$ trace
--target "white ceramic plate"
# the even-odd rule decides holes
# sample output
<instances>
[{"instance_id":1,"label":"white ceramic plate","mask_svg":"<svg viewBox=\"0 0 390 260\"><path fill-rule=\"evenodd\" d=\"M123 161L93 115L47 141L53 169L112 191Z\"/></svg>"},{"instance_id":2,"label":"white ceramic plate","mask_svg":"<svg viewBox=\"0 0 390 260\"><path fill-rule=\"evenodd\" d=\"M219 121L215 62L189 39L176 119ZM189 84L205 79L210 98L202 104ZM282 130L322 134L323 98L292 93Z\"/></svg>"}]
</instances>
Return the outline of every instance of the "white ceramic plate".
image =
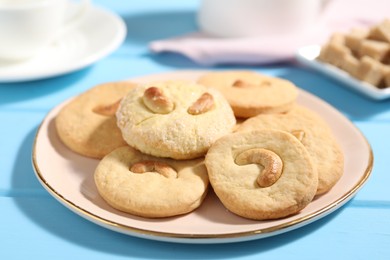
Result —
<instances>
[{"instance_id":1,"label":"white ceramic plate","mask_svg":"<svg viewBox=\"0 0 390 260\"><path fill-rule=\"evenodd\" d=\"M255 221L242 218L227 211L212 192L210 192L201 207L189 214L182 216L163 219L148 219L134 216L113 209L100 197L95 186L93 178L94 170L99 161L81 156L72 152L63 145L57 136L54 124L54 118L64 104L60 104L49 113L42 123L37 133L32 154L33 164L38 179L51 195L67 207L81 216L101 226L120 232L134 236L157 240L188 243L222 243L252 240L279 234L308 224L334 211L348 201L363 186L370 174L373 163L373 156L370 146L364 136L353 124L334 108L318 98L304 91L300 91L298 102L320 114L331 126L337 139L340 143L345 156L345 172L341 179L331 191L317 198L298 214L287 218L270 221ZM146 81L170 79L195 79L206 71L183 71L142 77L132 80L139 81Z\"/></svg>"},{"instance_id":2,"label":"white ceramic plate","mask_svg":"<svg viewBox=\"0 0 390 260\"><path fill-rule=\"evenodd\" d=\"M321 47L318 45L313 45L309 46L303 47L298 50L297 57L298 61L305 65L337 80L343 83L343 85L362 94L375 100L381 100L385 99L390 98L390 88L380 89L368 83L358 80L350 75L344 71L330 64L324 63L316 60L320 52Z\"/></svg>"},{"instance_id":3,"label":"white ceramic plate","mask_svg":"<svg viewBox=\"0 0 390 260\"><path fill-rule=\"evenodd\" d=\"M108 55L121 45L126 35L126 25L120 17L99 7L91 6L78 26L69 30L60 37L57 41L53 43L32 59L21 62L9 63L11 62L0 61L0 82L18 82L41 79L65 74L85 67Z\"/></svg>"}]
</instances>

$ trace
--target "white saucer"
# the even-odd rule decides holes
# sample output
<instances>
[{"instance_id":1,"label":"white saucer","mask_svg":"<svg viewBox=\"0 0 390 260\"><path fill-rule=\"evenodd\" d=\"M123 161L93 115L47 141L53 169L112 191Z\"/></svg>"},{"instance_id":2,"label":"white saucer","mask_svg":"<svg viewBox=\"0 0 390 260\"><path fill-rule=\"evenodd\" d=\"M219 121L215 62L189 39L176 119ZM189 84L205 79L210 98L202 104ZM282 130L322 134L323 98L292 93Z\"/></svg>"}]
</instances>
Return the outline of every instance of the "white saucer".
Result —
<instances>
[{"instance_id":1,"label":"white saucer","mask_svg":"<svg viewBox=\"0 0 390 260\"><path fill-rule=\"evenodd\" d=\"M57 41L49 46L32 59L21 62L12 63L0 61L0 82L18 82L41 79L65 74L85 67L108 55L121 45L125 38L126 34L126 26L122 19L113 13L96 6L91 6L83 20L79 26L69 31L58 39Z\"/></svg>"}]
</instances>

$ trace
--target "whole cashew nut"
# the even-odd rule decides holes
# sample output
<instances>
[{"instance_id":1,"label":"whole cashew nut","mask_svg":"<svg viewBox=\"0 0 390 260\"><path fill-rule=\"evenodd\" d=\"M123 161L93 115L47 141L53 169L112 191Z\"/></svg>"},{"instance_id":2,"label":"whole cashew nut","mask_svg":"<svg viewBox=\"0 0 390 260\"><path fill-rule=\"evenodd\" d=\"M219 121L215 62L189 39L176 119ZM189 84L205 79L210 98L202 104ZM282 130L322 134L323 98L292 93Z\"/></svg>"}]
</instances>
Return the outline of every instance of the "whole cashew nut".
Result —
<instances>
[{"instance_id":1,"label":"whole cashew nut","mask_svg":"<svg viewBox=\"0 0 390 260\"><path fill-rule=\"evenodd\" d=\"M131 172L137 173L156 172L162 175L167 178L177 178L177 172L170 166L169 165L162 162L154 161L142 161L137 163L136 163L131 166L130 169Z\"/></svg>"},{"instance_id":2,"label":"whole cashew nut","mask_svg":"<svg viewBox=\"0 0 390 260\"><path fill-rule=\"evenodd\" d=\"M152 111L155 113L162 114L167 114L171 112L174 108L174 104L168 97L164 95L163 91L160 88L156 87L149 87L149 88L145 90L143 97L143 101L146 106L147 107Z\"/></svg>"},{"instance_id":3,"label":"whole cashew nut","mask_svg":"<svg viewBox=\"0 0 390 260\"><path fill-rule=\"evenodd\" d=\"M211 110L214 106L214 99L212 95L206 92L207 93L201 94L203 95L188 108L187 112L192 115L196 115L205 113Z\"/></svg>"},{"instance_id":4,"label":"whole cashew nut","mask_svg":"<svg viewBox=\"0 0 390 260\"><path fill-rule=\"evenodd\" d=\"M271 82L266 80L263 81L258 84L253 83L249 82L239 79L235 81L234 81L232 85L234 87L241 88L258 87L266 87L271 85Z\"/></svg>"},{"instance_id":5,"label":"whole cashew nut","mask_svg":"<svg viewBox=\"0 0 390 260\"><path fill-rule=\"evenodd\" d=\"M116 112L119 107L120 103L122 99L122 98L111 104L105 105L99 105L93 108L92 111L97 114L105 116L111 116L115 115Z\"/></svg>"},{"instance_id":6,"label":"whole cashew nut","mask_svg":"<svg viewBox=\"0 0 390 260\"><path fill-rule=\"evenodd\" d=\"M231 85L234 87L241 88L254 87L255 85L251 83L238 79L239 80L233 81L235 82Z\"/></svg>"},{"instance_id":7,"label":"whole cashew nut","mask_svg":"<svg viewBox=\"0 0 390 260\"><path fill-rule=\"evenodd\" d=\"M241 153L235 158L235 163L238 165L259 164L265 167L260 173L257 179L257 182L260 187L268 187L274 184L280 177L282 173L283 167L283 163L280 157L275 153L269 150L261 148L254 148L245 151Z\"/></svg>"}]
</instances>

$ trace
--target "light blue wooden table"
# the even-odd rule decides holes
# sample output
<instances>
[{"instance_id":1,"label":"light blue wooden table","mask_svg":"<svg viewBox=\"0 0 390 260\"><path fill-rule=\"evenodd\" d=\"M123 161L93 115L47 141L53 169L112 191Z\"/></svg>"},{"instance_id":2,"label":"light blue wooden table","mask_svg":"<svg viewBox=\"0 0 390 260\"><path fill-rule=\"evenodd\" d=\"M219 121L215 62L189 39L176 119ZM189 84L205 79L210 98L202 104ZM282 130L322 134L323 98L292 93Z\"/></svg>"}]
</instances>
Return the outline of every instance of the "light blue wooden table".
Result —
<instances>
[{"instance_id":1,"label":"light blue wooden table","mask_svg":"<svg viewBox=\"0 0 390 260\"><path fill-rule=\"evenodd\" d=\"M35 176L31 163L31 152L37 128L48 111L64 100L102 82L119 80L142 75L183 69L209 69L198 65L183 57L173 54L151 54L146 47L149 41L177 35L196 29L195 17L198 1L183 1L175 0L119 1L97 0L93 3L118 13L127 23L128 35L122 46L110 55L91 66L67 75L32 82L0 84L0 259L194 259L324 259L390 259L390 176L389 172L390 146L390 101L375 102L348 90L335 81L293 63L251 67L231 66L218 67L218 69L252 69L259 72L285 78L326 101L335 107L355 124L367 138L373 149L375 160L374 168L368 182L350 202L324 218L301 228L272 237L241 243L207 245L177 244L140 239L105 229L88 221L72 212L56 201L40 184Z\"/></svg>"}]
</instances>

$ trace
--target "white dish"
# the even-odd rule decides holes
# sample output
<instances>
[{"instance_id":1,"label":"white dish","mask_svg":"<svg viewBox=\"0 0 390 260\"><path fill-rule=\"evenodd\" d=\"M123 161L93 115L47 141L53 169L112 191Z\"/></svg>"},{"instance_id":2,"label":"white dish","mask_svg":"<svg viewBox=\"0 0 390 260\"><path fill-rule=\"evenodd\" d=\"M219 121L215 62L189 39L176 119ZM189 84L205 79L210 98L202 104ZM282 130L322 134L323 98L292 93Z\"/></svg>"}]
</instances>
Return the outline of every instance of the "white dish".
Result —
<instances>
[{"instance_id":1,"label":"white dish","mask_svg":"<svg viewBox=\"0 0 390 260\"><path fill-rule=\"evenodd\" d=\"M340 180L331 191L315 199L303 210L298 214L287 218L270 221L253 221L239 217L227 211L212 192L210 192L201 207L189 214L182 216L163 219L148 219L134 216L113 209L99 196L94 183L93 174L98 161L75 154L62 144L56 133L54 121L56 115L64 103L56 107L46 116L38 130L34 144L32 157L33 165L37 177L48 192L64 205L81 216L93 222L106 228L130 235L155 240L186 243L222 243L244 241L268 237L292 230L308 224L325 216L343 205L360 189L369 177L373 164L373 156L371 148L364 136L354 125L339 112L328 104L313 95L301 90L298 100L299 103L319 113L330 125L345 154L345 172ZM206 71L183 71L147 76L131 80L140 82L145 81L171 79L196 79Z\"/></svg>"},{"instance_id":2,"label":"white dish","mask_svg":"<svg viewBox=\"0 0 390 260\"><path fill-rule=\"evenodd\" d=\"M78 26L71 29L59 37L60 38L31 59L20 62L10 62L0 61L0 82L18 82L41 79L65 74L85 67L108 55L116 49L124 41L126 34L126 25L120 17L104 9L95 6L91 6Z\"/></svg>"},{"instance_id":3,"label":"white dish","mask_svg":"<svg viewBox=\"0 0 390 260\"><path fill-rule=\"evenodd\" d=\"M312 45L310 46L303 47L298 50L297 57L298 61L305 65L337 80L341 82L346 86L358 92L375 100L382 100L390 98L390 88L380 89L368 83L359 80L351 76L344 71L330 64L327 64L316 60L320 52L321 47L318 45Z\"/></svg>"}]
</instances>

